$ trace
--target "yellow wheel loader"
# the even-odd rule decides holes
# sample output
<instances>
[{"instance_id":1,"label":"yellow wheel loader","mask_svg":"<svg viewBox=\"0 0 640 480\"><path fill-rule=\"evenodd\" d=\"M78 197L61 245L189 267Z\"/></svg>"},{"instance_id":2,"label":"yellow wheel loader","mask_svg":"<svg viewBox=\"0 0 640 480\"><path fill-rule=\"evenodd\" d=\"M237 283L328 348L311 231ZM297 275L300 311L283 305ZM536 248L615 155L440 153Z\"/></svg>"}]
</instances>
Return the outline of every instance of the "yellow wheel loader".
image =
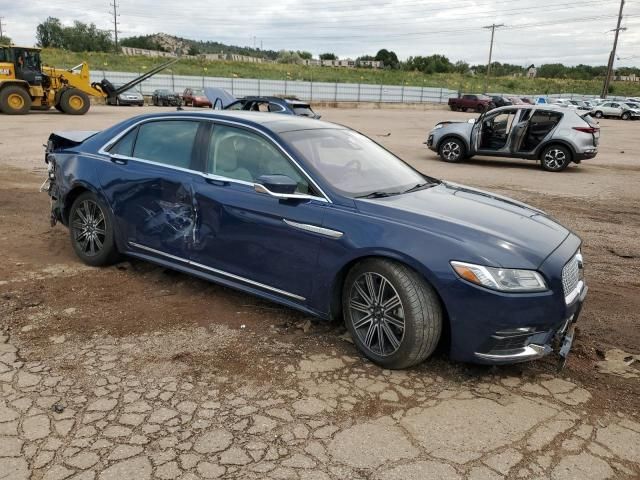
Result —
<instances>
[{"instance_id":1,"label":"yellow wheel loader","mask_svg":"<svg viewBox=\"0 0 640 480\"><path fill-rule=\"evenodd\" d=\"M116 89L108 80L104 79L98 83L91 83L89 67L86 62L68 70L41 65L40 49L24 47L0 45L0 112L12 115L26 114L31 110L47 110L53 107L66 114L83 115L90 109L90 96L105 98L109 104L115 104L119 94L133 87L177 61L175 58L153 69L141 76Z\"/></svg>"}]
</instances>

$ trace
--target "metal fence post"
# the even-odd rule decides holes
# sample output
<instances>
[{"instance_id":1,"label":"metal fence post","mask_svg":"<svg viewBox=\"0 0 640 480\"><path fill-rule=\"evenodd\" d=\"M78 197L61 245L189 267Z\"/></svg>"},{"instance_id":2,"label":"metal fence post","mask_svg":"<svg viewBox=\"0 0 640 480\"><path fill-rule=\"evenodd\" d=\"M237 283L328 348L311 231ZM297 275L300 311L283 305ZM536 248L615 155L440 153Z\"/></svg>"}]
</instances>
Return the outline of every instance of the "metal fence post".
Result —
<instances>
[{"instance_id":1,"label":"metal fence post","mask_svg":"<svg viewBox=\"0 0 640 480\"><path fill-rule=\"evenodd\" d=\"M334 102L337 102L338 83L336 81L334 88Z\"/></svg>"},{"instance_id":2,"label":"metal fence post","mask_svg":"<svg viewBox=\"0 0 640 480\"><path fill-rule=\"evenodd\" d=\"M424 91L424 86L422 86L421 89L420 99L420 103L423 103Z\"/></svg>"},{"instance_id":3,"label":"metal fence post","mask_svg":"<svg viewBox=\"0 0 640 480\"><path fill-rule=\"evenodd\" d=\"M358 83L358 87L357 100L359 103L361 100L361 85L362 84Z\"/></svg>"},{"instance_id":4,"label":"metal fence post","mask_svg":"<svg viewBox=\"0 0 640 480\"><path fill-rule=\"evenodd\" d=\"M313 81L311 81L310 84L310 101L313 101Z\"/></svg>"},{"instance_id":5,"label":"metal fence post","mask_svg":"<svg viewBox=\"0 0 640 480\"><path fill-rule=\"evenodd\" d=\"M259 78L258 81L258 96L261 96L261 82Z\"/></svg>"},{"instance_id":6,"label":"metal fence post","mask_svg":"<svg viewBox=\"0 0 640 480\"><path fill-rule=\"evenodd\" d=\"M383 85L381 84L380 83L379 99L379 103L382 103L383 89Z\"/></svg>"},{"instance_id":7,"label":"metal fence post","mask_svg":"<svg viewBox=\"0 0 640 480\"><path fill-rule=\"evenodd\" d=\"M443 88L440 88L439 103L440 104L444 103L443 102L443 97L442 99L443 92Z\"/></svg>"},{"instance_id":8,"label":"metal fence post","mask_svg":"<svg viewBox=\"0 0 640 480\"><path fill-rule=\"evenodd\" d=\"M234 79L235 78L231 77L231 92L233 96L234 93Z\"/></svg>"},{"instance_id":9,"label":"metal fence post","mask_svg":"<svg viewBox=\"0 0 640 480\"><path fill-rule=\"evenodd\" d=\"M404 93L405 87L404 83L403 83L401 91L401 103L404 103Z\"/></svg>"}]
</instances>

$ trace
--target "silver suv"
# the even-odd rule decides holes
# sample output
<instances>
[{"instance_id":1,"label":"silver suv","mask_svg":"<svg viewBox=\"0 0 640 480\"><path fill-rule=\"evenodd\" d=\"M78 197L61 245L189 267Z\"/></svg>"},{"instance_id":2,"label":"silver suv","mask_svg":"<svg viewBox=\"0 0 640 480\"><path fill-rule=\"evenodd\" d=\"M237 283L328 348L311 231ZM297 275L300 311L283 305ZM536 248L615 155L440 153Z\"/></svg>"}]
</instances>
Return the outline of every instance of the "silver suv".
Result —
<instances>
[{"instance_id":1,"label":"silver suv","mask_svg":"<svg viewBox=\"0 0 640 480\"><path fill-rule=\"evenodd\" d=\"M550 105L513 105L492 110L483 114L475 120L461 121L446 121L436 124L429 134L426 143L429 148L438 153L443 160L449 162L458 162L476 155L517 158L540 160L543 169L556 172L564 170L571 162L579 163L583 160L592 158L597 155L600 132L599 125L592 120L588 113Z\"/></svg>"}]
</instances>

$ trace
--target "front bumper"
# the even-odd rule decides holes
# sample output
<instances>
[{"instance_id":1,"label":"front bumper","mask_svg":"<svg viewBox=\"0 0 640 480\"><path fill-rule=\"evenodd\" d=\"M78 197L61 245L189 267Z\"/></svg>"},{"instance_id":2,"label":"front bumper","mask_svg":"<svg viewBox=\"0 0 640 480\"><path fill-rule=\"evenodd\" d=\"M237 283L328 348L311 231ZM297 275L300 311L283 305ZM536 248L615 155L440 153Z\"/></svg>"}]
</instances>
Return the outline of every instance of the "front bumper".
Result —
<instances>
[{"instance_id":1,"label":"front bumper","mask_svg":"<svg viewBox=\"0 0 640 480\"><path fill-rule=\"evenodd\" d=\"M577 236L570 234L542 264L538 269L548 283L549 290L536 293L505 293L486 289L470 283L455 276L440 292L448 314L451 334L450 355L452 359L465 362L487 364L509 364L537 359L554 352L560 352L565 337L571 337L574 325L578 318L588 290L583 281L577 294L565 297L562 276L563 267L575 257L581 243Z\"/></svg>"},{"instance_id":2,"label":"front bumper","mask_svg":"<svg viewBox=\"0 0 640 480\"><path fill-rule=\"evenodd\" d=\"M143 99L125 99L119 98L118 100L120 105L137 105L141 106L145 104Z\"/></svg>"}]
</instances>

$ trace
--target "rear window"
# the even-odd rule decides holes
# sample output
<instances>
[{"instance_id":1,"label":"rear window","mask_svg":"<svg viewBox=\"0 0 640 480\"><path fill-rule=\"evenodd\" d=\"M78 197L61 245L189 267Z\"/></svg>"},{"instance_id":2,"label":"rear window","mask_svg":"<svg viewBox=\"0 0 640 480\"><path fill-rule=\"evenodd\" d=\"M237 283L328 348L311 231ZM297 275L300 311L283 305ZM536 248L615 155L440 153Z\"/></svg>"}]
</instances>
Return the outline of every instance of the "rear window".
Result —
<instances>
[{"instance_id":1,"label":"rear window","mask_svg":"<svg viewBox=\"0 0 640 480\"><path fill-rule=\"evenodd\" d=\"M150 122L140 126L133 150L134 157L172 166L184 168L190 168L192 152L195 138L199 125L198 121L172 120Z\"/></svg>"},{"instance_id":2,"label":"rear window","mask_svg":"<svg viewBox=\"0 0 640 480\"><path fill-rule=\"evenodd\" d=\"M311 117L315 116L315 114L309 105L298 105L293 107L294 112L296 115L303 116L307 116Z\"/></svg>"}]
</instances>

